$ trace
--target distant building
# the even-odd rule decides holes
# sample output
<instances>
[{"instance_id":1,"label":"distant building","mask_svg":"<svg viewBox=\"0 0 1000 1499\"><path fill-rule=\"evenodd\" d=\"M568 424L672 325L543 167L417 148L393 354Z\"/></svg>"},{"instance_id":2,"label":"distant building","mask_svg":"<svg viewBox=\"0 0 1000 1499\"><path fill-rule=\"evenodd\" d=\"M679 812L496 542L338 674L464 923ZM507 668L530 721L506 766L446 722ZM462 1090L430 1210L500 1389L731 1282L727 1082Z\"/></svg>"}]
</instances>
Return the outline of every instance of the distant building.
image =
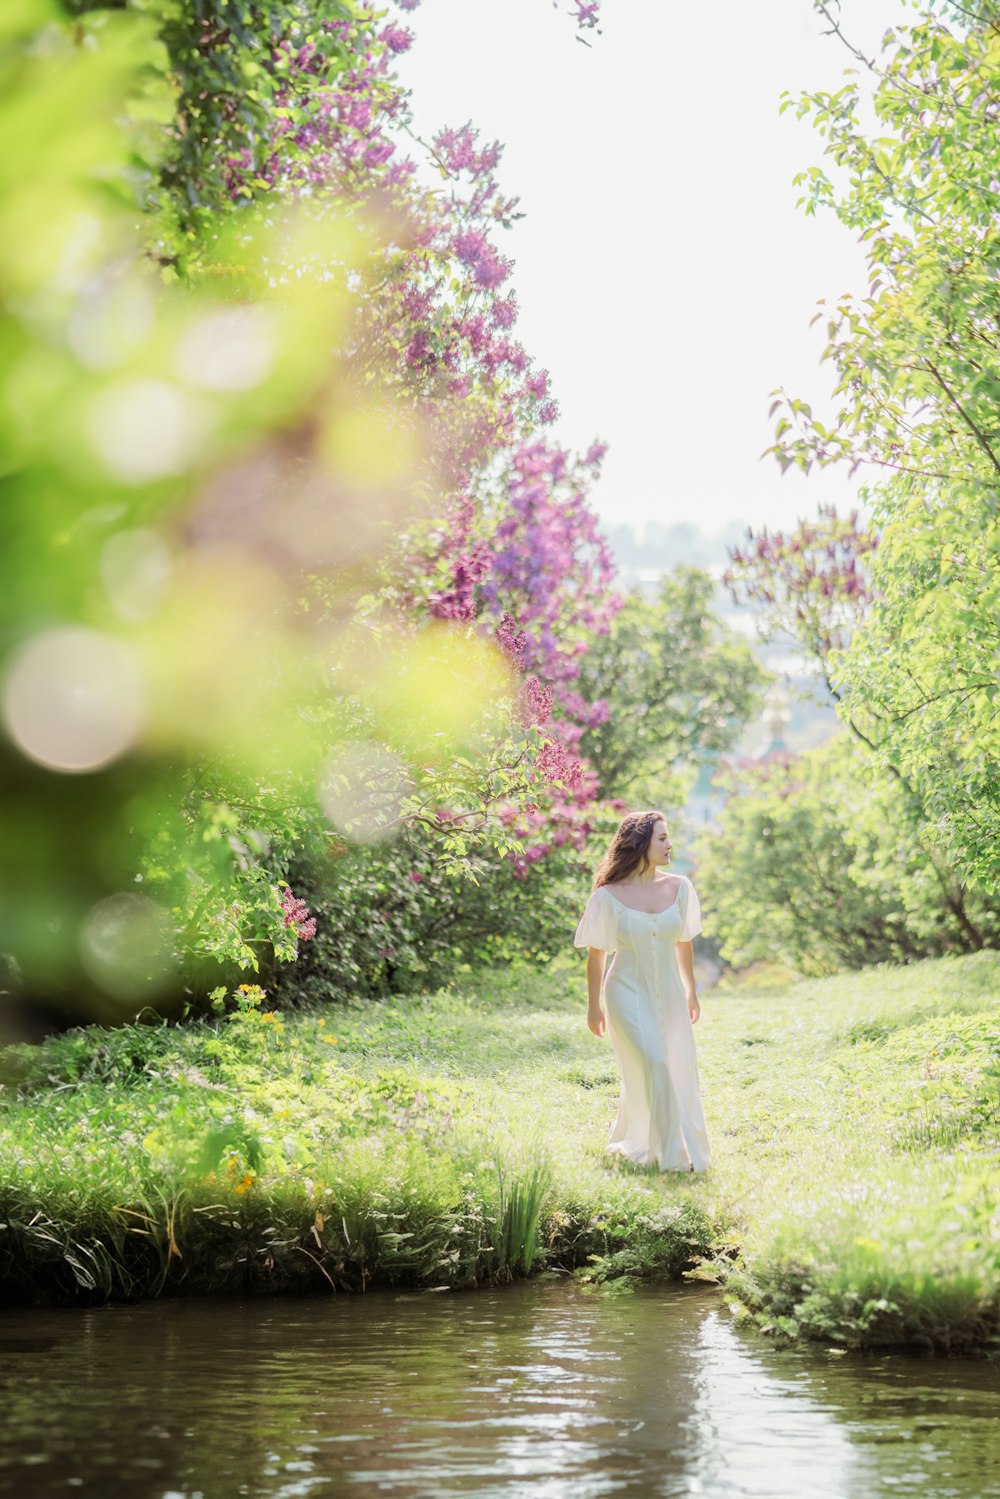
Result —
<instances>
[{"instance_id":1,"label":"distant building","mask_svg":"<svg viewBox=\"0 0 1000 1499\"><path fill-rule=\"evenodd\" d=\"M786 730L792 719L792 714L789 709L789 693L778 683L774 683L768 690L760 720L766 735L762 748L751 757L759 761L764 761L778 755L788 753L789 748L785 738Z\"/></svg>"},{"instance_id":2,"label":"distant building","mask_svg":"<svg viewBox=\"0 0 1000 1499\"><path fill-rule=\"evenodd\" d=\"M695 784L683 809L684 818L690 825L693 833L703 828L713 826L726 799L725 795L714 779L720 757L716 754L707 754L702 758Z\"/></svg>"}]
</instances>

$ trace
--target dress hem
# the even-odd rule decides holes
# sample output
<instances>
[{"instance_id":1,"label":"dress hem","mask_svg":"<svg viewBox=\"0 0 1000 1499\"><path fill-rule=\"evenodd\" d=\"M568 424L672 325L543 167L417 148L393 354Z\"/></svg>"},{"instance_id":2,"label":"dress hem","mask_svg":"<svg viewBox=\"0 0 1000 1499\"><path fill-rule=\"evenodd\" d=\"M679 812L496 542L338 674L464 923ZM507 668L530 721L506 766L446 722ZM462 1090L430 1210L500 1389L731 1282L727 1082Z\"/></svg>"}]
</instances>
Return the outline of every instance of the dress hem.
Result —
<instances>
[{"instance_id":1,"label":"dress hem","mask_svg":"<svg viewBox=\"0 0 1000 1499\"><path fill-rule=\"evenodd\" d=\"M606 1145L605 1154L615 1154L638 1166L657 1166L661 1173L668 1171L686 1175L693 1174L702 1174L710 1168L710 1162L699 1168L690 1159L686 1165L662 1165L657 1158L628 1150L621 1142L613 1142Z\"/></svg>"}]
</instances>

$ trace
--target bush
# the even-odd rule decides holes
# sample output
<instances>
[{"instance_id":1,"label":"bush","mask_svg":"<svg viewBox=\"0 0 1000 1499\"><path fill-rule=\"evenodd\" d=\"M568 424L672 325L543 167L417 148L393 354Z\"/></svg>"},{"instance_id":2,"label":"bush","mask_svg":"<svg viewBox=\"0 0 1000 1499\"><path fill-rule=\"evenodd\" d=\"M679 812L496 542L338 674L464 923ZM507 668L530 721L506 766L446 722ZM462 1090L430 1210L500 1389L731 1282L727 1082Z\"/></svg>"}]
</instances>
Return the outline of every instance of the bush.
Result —
<instances>
[{"instance_id":1,"label":"bush","mask_svg":"<svg viewBox=\"0 0 1000 1499\"><path fill-rule=\"evenodd\" d=\"M413 838L395 845L352 849L327 865L296 869L290 874L294 889L303 895L317 919L316 937L302 948L297 966L274 976L277 1001L282 1004L374 997L433 988L474 965L500 966L517 961L542 966L558 953L570 951L592 860L567 843L519 874L510 860L481 856L473 860L474 880L445 873L432 843Z\"/></svg>"},{"instance_id":2,"label":"bush","mask_svg":"<svg viewBox=\"0 0 1000 1499\"><path fill-rule=\"evenodd\" d=\"M844 733L808 753L731 767L722 780L730 794L717 825L698 845L701 892L716 928L726 934L720 950L724 960L740 968L757 960L776 960L812 977L883 962L902 962L1000 944L1000 902L954 886L954 878L914 824L908 800L851 735Z\"/></svg>"}]
</instances>

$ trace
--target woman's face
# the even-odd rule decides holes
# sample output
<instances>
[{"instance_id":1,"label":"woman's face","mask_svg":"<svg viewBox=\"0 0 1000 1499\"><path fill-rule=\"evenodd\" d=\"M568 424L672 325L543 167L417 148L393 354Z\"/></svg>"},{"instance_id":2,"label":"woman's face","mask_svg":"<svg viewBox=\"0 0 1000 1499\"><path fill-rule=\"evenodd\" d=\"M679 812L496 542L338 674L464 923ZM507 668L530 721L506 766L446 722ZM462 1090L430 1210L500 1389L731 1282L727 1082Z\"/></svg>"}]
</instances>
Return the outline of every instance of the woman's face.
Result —
<instances>
[{"instance_id":1,"label":"woman's face","mask_svg":"<svg viewBox=\"0 0 1000 1499\"><path fill-rule=\"evenodd\" d=\"M651 863L658 866L668 864L672 847L665 823L659 819L654 825L652 836L648 851L648 857Z\"/></svg>"}]
</instances>

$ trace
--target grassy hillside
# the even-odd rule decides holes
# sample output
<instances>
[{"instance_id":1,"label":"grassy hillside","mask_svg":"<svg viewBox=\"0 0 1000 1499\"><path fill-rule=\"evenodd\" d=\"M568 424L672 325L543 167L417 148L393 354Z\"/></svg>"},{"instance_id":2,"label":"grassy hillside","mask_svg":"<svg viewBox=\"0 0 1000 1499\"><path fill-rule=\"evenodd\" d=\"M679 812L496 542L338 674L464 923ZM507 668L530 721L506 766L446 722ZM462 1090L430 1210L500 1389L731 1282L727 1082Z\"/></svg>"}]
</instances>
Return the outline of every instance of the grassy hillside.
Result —
<instances>
[{"instance_id":1,"label":"grassy hillside","mask_svg":"<svg viewBox=\"0 0 1000 1499\"><path fill-rule=\"evenodd\" d=\"M802 1335L883 1346L990 1347L1000 1331L1000 1121L1000 954L986 953L774 987L722 988L707 994L698 1030L703 1088L715 1160L707 1177L660 1176L603 1154L619 1086L610 1043L586 1030L583 970L573 959L545 974L482 973L427 997L279 1017L252 1010L213 1025L85 1030L0 1055L0 1292L19 1298L145 1296L175 1290L364 1288L373 1284L464 1286L526 1273L547 1260L620 1287L628 1277L694 1275L718 1280L735 1310L780 1337Z\"/></svg>"}]
</instances>

